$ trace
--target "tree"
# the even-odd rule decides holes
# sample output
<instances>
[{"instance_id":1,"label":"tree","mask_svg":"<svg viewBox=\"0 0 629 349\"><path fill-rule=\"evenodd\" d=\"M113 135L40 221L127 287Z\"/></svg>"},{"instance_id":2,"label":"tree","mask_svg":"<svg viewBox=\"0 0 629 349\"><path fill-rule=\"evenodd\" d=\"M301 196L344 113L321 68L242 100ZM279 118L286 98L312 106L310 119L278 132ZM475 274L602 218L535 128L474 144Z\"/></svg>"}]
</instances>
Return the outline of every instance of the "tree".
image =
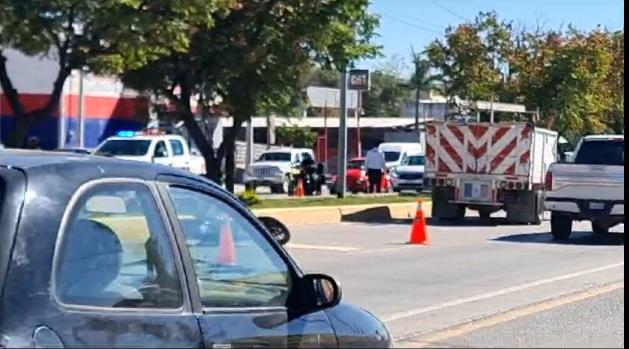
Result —
<instances>
[{"instance_id":1,"label":"tree","mask_svg":"<svg viewBox=\"0 0 629 349\"><path fill-rule=\"evenodd\" d=\"M214 13L224 7L225 0L192 0L183 2L175 0L3 0L0 3L0 84L16 118L16 123L9 142L9 146L22 146L25 137L33 125L50 116L57 109L65 80L74 69L88 69L97 73L113 73L140 67L167 53L185 51L189 44L188 33L192 26L211 26ZM58 71L46 104L35 110L25 110L6 67L6 57L2 54L5 48L16 49L28 55L52 56L58 61Z\"/></svg>"},{"instance_id":2,"label":"tree","mask_svg":"<svg viewBox=\"0 0 629 349\"><path fill-rule=\"evenodd\" d=\"M413 50L411 50L413 66L414 68L413 72L409 81L409 87L415 91L415 121L414 128L417 133L419 129L419 116L420 94L421 91L425 91L429 92L433 90L443 90L442 87L436 84L442 81L442 76L431 73L431 62L418 53Z\"/></svg>"},{"instance_id":3,"label":"tree","mask_svg":"<svg viewBox=\"0 0 629 349\"><path fill-rule=\"evenodd\" d=\"M498 20L497 14L493 12L481 12L476 18L474 22L466 22L454 28L449 26L445 32L445 40L435 40L428 45L425 51L432 67L437 69L443 77L446 96L457 96L464 99L475 100L489 100L492 96L501 94L501 84L509 74L508 57L511 51L512 41L512 32L511 23Z\"/></svg>"},{"instance_id":4,"label":"tree","mask_svg":"<svg viewBox=\"0 0 629 349\"><path fill-rule=\"evenodd\" d=\"M214 27L194 32L191 38L192 44L187 52L174 54L159 60L142 69L127 72L124 80L140 88L155 91L170 98L178 107L181 117L195 142L205 157L208 176L217 183L222 180L218 164L225 156L226 172L225 181L228 190L233 191L234 167L234 142L241 125L259 110L282 110L294 105L300 96L300 77L315 64L327 69L339 69L362 57L374 56L378 48L370 43L379 20L367 12L368 0L331 0L324 2L315 2L307 0L257 0L240 3L225 16L217 18ZM213 95L222 96L224 107L233 118L233 126L225 136L222 144L218 148L206 139L195 120L190 103L191 97L196 96L204 103Z\"/></svg>"},{"instance_id":5,"label":"tree","mask_svg":"<svg viewBox=\"0 0 629 349\"><path fill-rule=\"evenodd\" d=\"M403 63L396 57L392 57L391 59L379 65L371 74L371 90L363 93L362 105L365 116L384 117L399 116L401 111L402 106L408 96L408 92L404 84L406 80L402 77Z\"/></svg>"}]
</instances>

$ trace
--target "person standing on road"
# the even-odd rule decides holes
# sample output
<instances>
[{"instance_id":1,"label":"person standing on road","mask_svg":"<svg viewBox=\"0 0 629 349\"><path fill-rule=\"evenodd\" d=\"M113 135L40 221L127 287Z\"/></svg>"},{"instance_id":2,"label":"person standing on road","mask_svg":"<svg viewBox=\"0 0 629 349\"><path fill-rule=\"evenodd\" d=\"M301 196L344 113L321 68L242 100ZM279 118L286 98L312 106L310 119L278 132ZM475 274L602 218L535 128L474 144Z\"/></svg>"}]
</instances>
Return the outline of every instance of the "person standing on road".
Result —
<instances>
[{"instance_id":1,"label":"person standing on road","mask_svg":"<svg viewBox=\"0 0 629 349\"><path fill-rule=\"evenodd\" d=\"M378 193L381 193L381 189L382 177L383 173L386 168L386 164L385 160L384 153L379 150L377 146L368 151L365 163L367 169L367 173L369 182L369 192L372 193L374 192L374 186Z\"/></svg>"}]
</instances>

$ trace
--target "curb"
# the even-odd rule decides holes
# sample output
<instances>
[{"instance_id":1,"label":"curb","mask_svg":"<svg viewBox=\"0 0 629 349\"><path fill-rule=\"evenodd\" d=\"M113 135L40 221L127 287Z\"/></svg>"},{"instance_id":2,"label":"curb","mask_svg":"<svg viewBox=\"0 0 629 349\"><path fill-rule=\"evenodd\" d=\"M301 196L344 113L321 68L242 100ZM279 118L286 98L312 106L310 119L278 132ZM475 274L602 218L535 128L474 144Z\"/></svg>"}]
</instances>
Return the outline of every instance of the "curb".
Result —
<instances>
[{"instance_id":1,"label":"curb","mask_svg":"<svg viewBox=\"0 0 629 349\"><path fill-rule=\"evenodd\" d=\"M300 226L313 225L336 224L343 222L362 222L389 223L398 220L403 220L412 219L416 213L417 204L410 201L409 203L375 204L336 206L322 206L266 209L255 209L251 211L257 216L266 216L274 218L280 221L287 226ZM423 202L423 209L426 217L430 217L431 206L431 202Z\"/></svg>"}]
</instances>

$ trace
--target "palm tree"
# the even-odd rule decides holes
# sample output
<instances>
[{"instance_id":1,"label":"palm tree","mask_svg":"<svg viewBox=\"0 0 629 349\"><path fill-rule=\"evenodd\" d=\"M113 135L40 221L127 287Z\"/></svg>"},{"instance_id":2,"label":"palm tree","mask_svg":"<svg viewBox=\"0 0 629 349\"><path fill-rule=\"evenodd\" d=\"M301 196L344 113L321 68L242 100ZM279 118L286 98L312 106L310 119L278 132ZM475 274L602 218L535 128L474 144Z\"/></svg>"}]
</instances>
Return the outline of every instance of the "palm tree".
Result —
<instances>
[{"instance_id":1,"label":"palm tree","mask_svg":"<svg viewBox=\"0 0 629 349\"><path fill-rule=\"evenodd\" d=\"M423 58L421 54L416 52L411 47L411 52L414 70L409 81L408 87L415 90L415 131L419 132L419 119L420 91L441 90L437 83L442 81L442 76L431 72L431 64L429 60ZM426 115L424 111L424 124Z\"/></svg>"}]
</instances>

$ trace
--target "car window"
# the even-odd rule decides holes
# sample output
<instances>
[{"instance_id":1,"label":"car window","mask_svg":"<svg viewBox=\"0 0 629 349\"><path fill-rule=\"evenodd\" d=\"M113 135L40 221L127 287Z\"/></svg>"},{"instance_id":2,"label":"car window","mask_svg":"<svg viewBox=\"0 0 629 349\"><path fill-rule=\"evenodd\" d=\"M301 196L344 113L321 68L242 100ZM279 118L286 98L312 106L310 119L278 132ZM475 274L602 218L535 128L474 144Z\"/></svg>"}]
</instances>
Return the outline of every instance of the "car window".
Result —
<instances>
[{"instance_id":1,"label":"car window","mask_svg":"<svg viewBox=\"0 0 629 349\"><path fill-rule=\"evenodd\" d=\"M592 140L583 142L576 155L575 162L577 164L600 165L609 165L624 166L624 139L619 139L617 140Z\"/></svg>"},{"instance_id":2,"label":"car window","mask_svg":"<svg viewBox=\"0 0 629 349\"><path fill-rule=\"evenodd\" d=\"M184 154L184 148L182 143L178 140L169 140L172 150L174 156L183 156Z\"/></svg>"},{"instance_id":3,"label":"car window","mask_svg":"<svg viewBox=\"0 0 629 349\"><path fill-rule=\"evenodd\" d=\"M384 153L385 161L388 162L394 162L399 160L401 152L389 151L385 151Z\"/></svg>"},{"instance_id":4,"label":"car window","mask_svg":"<svg viewBox=\"0 0 629 349\"><path fill-rule=\"evenodd\" d=\"M160 213L148 188L140 184L129 184L105 184L95 187L87 192L79 199L72 212L62 237L60 252L57 257L55 285L57 297L63 304L117 308L178 308L182 306L182 294L173 253Z\"/></svg>"},{"instance_id":5,"label":"car window","mask_svg":"<svg viewBox=\"0 0 629 349\"><path fill-rule=\"evenodd\" d=\"M192 258L199 287L202 304L206 307L251 307L284 306L290 289L290 273L286 263L259 230L237 211L226 203L213 197L199 192L177 187L170 187L170 194Z\"/></svg>"},{"instance_id":6,"label":"car window","mask_svg":"<svg viewBox=\"0 0 629 349\"><path fill-rule=\"evenodd\" d=\"M113 139L105 142L95 153L96 155L109 156L142 156L146 155L149 149L151 142L148 140L131 140L117 139Z\"/></svg>"},{"instance_id":7,"label":"car window","mask_svg":"<svg viewBox=\"0 0 629 349\"><path fill-rule=\"evenodd\" d=\"M259 161L284 161L288 162L291 161L291 153L287 152L273 152L271 153L264 153L260 156Z\"/></svg>"},{"instance_id":8,"label":"car window","mask_svg":"<svg viewBox=\"0 0 629 349\"><path fill-rule=\"evenodd\" d=\"M166 146L166 145L163 141L159 141L156 145L154 152L154 157L157 158L163 158L168 157L168 152Z\"/></svg>"},{"instance_id":9,"label":"car window","mask_svg":"<svg viewBox=\"0 0 629 349\"><path fill-rule=\"evenodd\" d=\"M363 160L352 160L348 162L348 169L363 169L365 161Z\"/></svg>"},{"instance_id":10,"label":"car window","mask_svg":"<svg viewBox=\"0 0 629 349\"><path fill-rule=\"evenodd\" d=\"M418 166L425 165L425 157L420 155L411 155L413 156L409 156L404 163L404 165L414 166Z\"/></svg>"}]
</instances>

